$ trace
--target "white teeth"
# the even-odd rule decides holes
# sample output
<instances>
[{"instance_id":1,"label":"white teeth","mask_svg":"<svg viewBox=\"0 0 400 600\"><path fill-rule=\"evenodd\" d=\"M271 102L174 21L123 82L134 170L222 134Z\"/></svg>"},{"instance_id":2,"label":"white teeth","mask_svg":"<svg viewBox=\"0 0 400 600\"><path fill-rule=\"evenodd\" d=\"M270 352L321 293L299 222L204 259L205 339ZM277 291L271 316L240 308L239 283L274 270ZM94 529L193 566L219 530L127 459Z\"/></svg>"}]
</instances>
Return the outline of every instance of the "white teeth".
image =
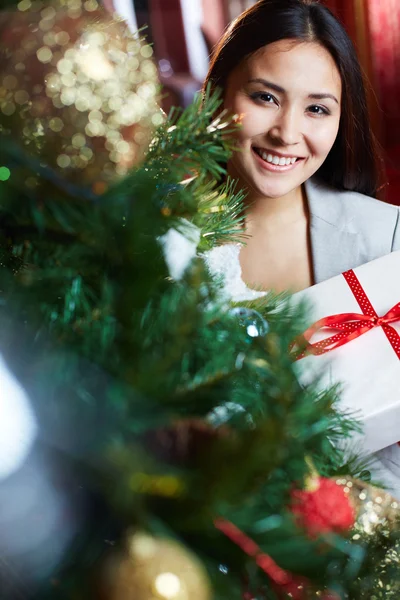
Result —
<instances>
[{"instance_id":1,"label":"white teeth","mask_svg":"<svg viewBox=\"0 0 400 600\"><path fill-rule=\"evenodd\" d=\"M275 156L262 150L259 150L259 154L262 158L264 160L269 163L276 165L283 166L290 166L288 165L293 164L297 161L296 157L286 157L288 158Z\"/></svg>"}]
</instances>

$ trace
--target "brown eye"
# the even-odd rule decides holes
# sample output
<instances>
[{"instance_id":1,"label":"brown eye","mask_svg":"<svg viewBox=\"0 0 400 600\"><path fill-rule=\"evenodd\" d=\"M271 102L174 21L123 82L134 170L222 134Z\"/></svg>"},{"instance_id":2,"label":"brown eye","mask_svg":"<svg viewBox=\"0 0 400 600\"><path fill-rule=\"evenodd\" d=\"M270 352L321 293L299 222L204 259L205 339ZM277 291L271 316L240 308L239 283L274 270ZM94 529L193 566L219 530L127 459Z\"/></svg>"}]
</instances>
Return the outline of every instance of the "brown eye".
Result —
<instances>
[{"instance_id":1,"label":"brown eye","mask_svg":"<svg viewBox=\"0 0 400 600\"><path fill-rule=\"evenodd\" d=\"M259 101L263 103L269 103L267 104L273 103L277 103L276 99L275 98L272 94L265 92L256 92L252 94L251 93L251 98L257 101Z\"/></svg>"},{"instance_id":2,"label":"brown eye","mask_svg":"<svg viewBox=\"0 0 400 600\"><path fill-rule=\"evenodd\" d=\"M330 114L328 110L325 108L318 105L313 105L309 107L308 108L307 110L313 114L318 115L326 115Z\"/></svg>"}]
</instances>

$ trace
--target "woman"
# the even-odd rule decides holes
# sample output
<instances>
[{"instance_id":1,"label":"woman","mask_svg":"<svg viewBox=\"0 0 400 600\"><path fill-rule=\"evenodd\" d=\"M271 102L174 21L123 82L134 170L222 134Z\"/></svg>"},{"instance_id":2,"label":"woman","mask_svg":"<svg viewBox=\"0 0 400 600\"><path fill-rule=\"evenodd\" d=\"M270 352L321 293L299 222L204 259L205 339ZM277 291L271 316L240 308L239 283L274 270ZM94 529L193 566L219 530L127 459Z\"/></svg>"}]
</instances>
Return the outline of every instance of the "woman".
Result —
<instances>
[{"instance_id":1,"label":"woman","mask_svg":"<svg viewBox=\"0 0 400 600\"><path fill-rule=\"evenodd\" d=\"M270 289L298 291L400 248L399 209L377 200L379 161L369 122L364 84L356 53L344 29L328 9L314 0L261 0L237 19L225 33L214 54L205 84L223 88L224 107L239 116L242 125L237 134L237 149L228 164L228 172L247 191L245 229L249 237L245 246L228 245L213 249L206 257L211 272L224 275L227 294L237 301L252 298ZM400 452L397 446L379 453L380 475L400 494Z\"/></svg>"}]
</instances>

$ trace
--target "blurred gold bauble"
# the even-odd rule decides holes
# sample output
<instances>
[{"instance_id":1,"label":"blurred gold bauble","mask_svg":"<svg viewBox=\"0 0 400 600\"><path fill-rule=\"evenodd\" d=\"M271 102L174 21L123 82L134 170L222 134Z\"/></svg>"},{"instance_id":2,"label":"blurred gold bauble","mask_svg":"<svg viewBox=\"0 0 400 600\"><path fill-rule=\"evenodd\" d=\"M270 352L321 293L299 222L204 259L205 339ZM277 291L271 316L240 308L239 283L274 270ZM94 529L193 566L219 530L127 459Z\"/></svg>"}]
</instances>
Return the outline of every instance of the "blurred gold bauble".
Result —
<instances>
[{"instance_id":1,"label":"blurred gold bauble","mask_svg":"<svg viewBox=\"0 0 400 600\"><path fill-rule=\"evenodd\" d=\"M357 479L351 478L341 478L336 481L337 484L341 485L355 508L356 514L356 523L354 529L353 539L357 540L361 533L373 534L378 527L382 529L390 529L399 526L400 510L400 502L395 499L390 493Z\"/></svg>"},{"instance_id":2,"label":"blurred gold bauble","mask_svg":"<svg viewBox=\"0 0 400 600\"><path fill-rule=\"evenodd\" d=\"M168 539L154 537L144 533L137 532L128 537L126 553L120 556L112 556L103 570L103 578L105 584L102 588L102 599L107 600L211 600L211 594L209 581L204 568L198 559L179 543Z\"/></svg>"},{"instance_id":3,"label":"blurred gold bauble","mask_svg":"<svg viewBox=\"0 0 400 600\"><path fill-rule=\"evenodd\" d=\"M9 139L20 146L43 166L49 167L66 181L92 186L94 191L102 191L110 181L126 173L129 168L139 162L148 146L154 127L160 124L162 117L157 101L159 85L151 47L131 33L124 22L111 16L93 0L60 0L54 1L22 0L14 12L0 13L0 128L3 144ZM27 186L34 187L32 180Z\"/></svg>"}]
</instances>

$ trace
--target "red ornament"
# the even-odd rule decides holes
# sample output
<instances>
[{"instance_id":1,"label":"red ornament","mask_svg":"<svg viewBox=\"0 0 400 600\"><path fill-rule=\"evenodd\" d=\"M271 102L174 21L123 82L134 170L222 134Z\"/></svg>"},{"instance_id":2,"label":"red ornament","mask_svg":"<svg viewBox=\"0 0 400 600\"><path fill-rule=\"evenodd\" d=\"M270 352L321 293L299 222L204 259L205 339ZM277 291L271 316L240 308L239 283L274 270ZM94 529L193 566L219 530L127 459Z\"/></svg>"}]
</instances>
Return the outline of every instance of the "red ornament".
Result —
<instances>
[{"instance_id":1,"label":"red ornament","mask_svg":"<svg viewBox=\"0 0 400 600\"><path fill-rule=\"evenodd\" d=\"M292 491L290 509L295 516L299 524L303 526L311 536L329 532L342 533L347 531L353 527L355 522L355 510L345 492L342 486L340 486L334 481L327 478L319 477L312 481L313 485L312 489L296 490Z\"/></svg>"}]
</instances>

